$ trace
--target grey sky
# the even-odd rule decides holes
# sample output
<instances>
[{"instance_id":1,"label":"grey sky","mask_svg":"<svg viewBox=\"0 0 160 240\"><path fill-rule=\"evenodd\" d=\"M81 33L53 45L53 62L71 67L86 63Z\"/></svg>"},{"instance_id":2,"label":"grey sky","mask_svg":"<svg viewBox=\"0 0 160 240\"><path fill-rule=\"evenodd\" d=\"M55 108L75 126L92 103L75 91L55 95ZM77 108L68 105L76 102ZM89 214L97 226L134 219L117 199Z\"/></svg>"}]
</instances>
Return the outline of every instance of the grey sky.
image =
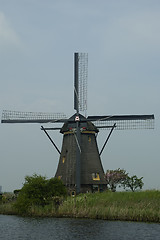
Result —
<instances>
[{"instance_id":1,"label":"grey sky","mask_svg":"<svg viewBox=\"0 0 160 240\"><path fill-rule=\"evenodd\" d=\"M119 131L114 132L102 156L104 170L120 168L126 169L131 175L135 174L139 177L144 176L144 189L160 189L159 177L160 165L159 157L160 127L160 112L159 108L160 96L159 92L160 86L159 78L160 74L159 64L160 60L160 2L156 0L136 0L132 1L126 0L85 0L80 1L72 0L9 0L5 1L0 0L0 115L3 109L26 111L57 112L63 112L69 116L74 115L73 104L73 52L87 52L89 57L88 82L88 115L108 114L155 114L155 130ZM49 178L55 175L59 156L40 128L40 124L0 124L0 183L5 191L12 191L21 187L25 176L35 173L45 175ZM55 131L52 135L58 146L61 147L62 135ZM100 149L108 132L100 131L98 141Z\"/></svg>"}]
</instances>

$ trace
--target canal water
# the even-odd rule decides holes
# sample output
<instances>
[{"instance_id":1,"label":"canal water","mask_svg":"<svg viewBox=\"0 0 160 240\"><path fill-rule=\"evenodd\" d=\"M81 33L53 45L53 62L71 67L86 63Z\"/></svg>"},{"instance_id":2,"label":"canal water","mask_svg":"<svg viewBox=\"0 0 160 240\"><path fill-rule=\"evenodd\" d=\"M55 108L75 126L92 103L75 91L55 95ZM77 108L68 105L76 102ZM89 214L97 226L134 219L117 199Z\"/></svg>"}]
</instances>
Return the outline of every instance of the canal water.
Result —
<instances>
[{"instance_id":1,"label":"canal water","mask_svg":"<svg viewBox=\"0 0 160 240\"><path fill-rule=\"evenodd\" d=\"M59 218L32 218L13 216L0 215L0 239L7 240L73 240L71 239L80 240L86 240L90 239L99 240L137 240L160 240L160 224L146 223L129 222L113 221L99 220L81 219Z\"/></svg>"}]
</instances>

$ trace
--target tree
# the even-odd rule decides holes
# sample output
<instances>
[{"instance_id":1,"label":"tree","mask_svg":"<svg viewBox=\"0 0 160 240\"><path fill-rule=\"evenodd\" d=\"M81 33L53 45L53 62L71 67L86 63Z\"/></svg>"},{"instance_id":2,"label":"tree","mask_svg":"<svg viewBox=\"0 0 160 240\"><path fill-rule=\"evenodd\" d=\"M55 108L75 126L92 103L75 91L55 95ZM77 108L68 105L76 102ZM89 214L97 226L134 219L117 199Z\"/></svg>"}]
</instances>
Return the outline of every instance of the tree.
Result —
<instances>
[{"instance_id":1,"label":"tree","mask_svg":"<svg viewBox=\"0 0 160 240\"><path fill-rule=\"evenodd\" d=\"M21 213L25 213L32 205L44 206L50 203L54 197L59 196L65 196L67 193L67 191L61 180L60 180L56 178L52 178L48 180L44 177L40 175L35 174L32 176L26 176L25 178L25 182L21 190L18 195L17 200L15 204L16 209Z\"/></svg>"},{"instance_id":2,"label":"tree","mask_svg":"<svg viewBox=\"0 0 160 240\"><path fill-rule=\"evenodd\" d=\"M62 181L57 178L53 178L49 179L47 183L48 199L50 199L54 196L65 196L67 193L67 191L62 182Z\"/></svg>"},{"instance_id":3,"label":"tree","mask_svg":"<svg viewBox=\"0 0 160 240\"><path fill-rule=\"evenodd\" d=\"M124 185L124 183L128 176L128 173L125 173L127 172L123 169L117 168L119 169L113 170L107 170L106 175L105 173L105 178L109 187L111 190L111 191L115 192L117 187L117 186L121 186L123 183Z\"/></svg>"},{"instance_id":4,"label":"tree","mask_svg":"<svg viewBox=\"0 0 160 240\"><path fill-rule=\"evenodd\" d=\"M2 193L0 193L0 204L2 201Z\"/></svg>"},{"instance_id":5,"label":"tree","mask_svg":"<svg viewBox=\"0 0 160 240\"><path fill-rule=\"evenodd\" d=\"M133 193L137 188L142 189L143 185L144 185L143 180L142 182L143 177L139 178L135 175L130 177L128 175L127 177L123 184L124 188L124 189L129 188L130 188Z\"/></svg>"}]
</instances>

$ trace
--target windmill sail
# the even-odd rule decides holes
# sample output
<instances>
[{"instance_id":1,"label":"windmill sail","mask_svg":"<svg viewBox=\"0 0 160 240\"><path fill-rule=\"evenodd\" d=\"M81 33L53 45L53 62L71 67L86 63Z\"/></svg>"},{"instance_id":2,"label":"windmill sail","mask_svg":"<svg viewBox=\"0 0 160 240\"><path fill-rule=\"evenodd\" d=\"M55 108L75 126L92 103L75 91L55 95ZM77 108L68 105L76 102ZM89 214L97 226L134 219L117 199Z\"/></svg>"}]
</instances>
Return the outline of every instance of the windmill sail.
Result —
<instances>
[{"instance_id":1,"label":"windmill sail","mask_svg":"<svg viewBox=\"0 0 160 240\"><path fill-rule=\"evenodd\" d=\"M88 69L88 54L86 53L75 53L74 56L74 109L78 112L87 110L87 87Z\"/></svg>"},{"instance_id":2,"label":"windmill sail","mask_svg":"<svg viewBox=\"0 0 160 240\"><path fill-rule=\"evenodd\" d=\"M154 129L154 115L114 115L112 116L88 116L87 120L88 119L90 121L94 121L97 128L111 128L115 122L116 124L115 130L135 129Z\"/></svg>"},{"instance_id":3,"label":"windmill sail","mask_svg":"<svg viewBox=\"0 0 160 240\"><path fill-rule=\"evenodd\" d=\"M79 119L79 112L81 111L85 111L87 108L87 86L88 66L88 54L84 53L75 53L74 56L74 108L76 111L77 115L77 119ZM80 126L79 121L80 120L76 121L76 147L76 192L78 193L80 192L81 180L81 150L80 152L81 145L81 141Z\"/></svg>"},{"instance_id":4,"label":"windmill sail","mask_svg":"<svg viewBox=\"0 0 160 240\"><path fill-rule=\"evenodd\" d=\"M65 114L61 113L51 113L33 112L25 112L17 111L3 110L2 115L1 123L46 123L65 122L67 118Z\"/></svg>"}]
</instances>

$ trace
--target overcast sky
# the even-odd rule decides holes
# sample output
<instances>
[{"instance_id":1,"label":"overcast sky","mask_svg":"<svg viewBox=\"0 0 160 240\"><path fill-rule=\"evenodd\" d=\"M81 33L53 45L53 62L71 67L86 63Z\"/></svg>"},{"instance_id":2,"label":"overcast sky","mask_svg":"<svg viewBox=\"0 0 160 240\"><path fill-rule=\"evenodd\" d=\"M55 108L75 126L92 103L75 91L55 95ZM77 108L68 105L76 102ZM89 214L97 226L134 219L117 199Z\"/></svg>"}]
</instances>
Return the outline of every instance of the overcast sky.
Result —
<instances>
[{"instance_id":1,"label":"overcast sky","mask_svg":"<svg viewBox=\"0 0 160 240\"><path fill-rule=\"evenodd\" d=\"M69 117L74 114L73 103L73 52L88 52L88 115L139 114L155 114L155 130L134 130L114 131L107 146L102 155L102 162L105 170L110 169L123 168L131 175L135 174L139 177L144 176L144 189L160 189L160 151L159 147L160 139L160 66L160 0L113 0L44 0L0 0L0 115L3 109L22 111L63 112ZM5 192L21 188L26 175L38 174L45 175L48 179L55 174L59 158L58 154L40 128L41 124L0 124L0 184ZM100 149L109 131L106 130L99 133L98 142ZM61 149L62 134L54 131L52 137ZM50 126L45 123L45 127Z\"/></svg>"}]
</instances>

